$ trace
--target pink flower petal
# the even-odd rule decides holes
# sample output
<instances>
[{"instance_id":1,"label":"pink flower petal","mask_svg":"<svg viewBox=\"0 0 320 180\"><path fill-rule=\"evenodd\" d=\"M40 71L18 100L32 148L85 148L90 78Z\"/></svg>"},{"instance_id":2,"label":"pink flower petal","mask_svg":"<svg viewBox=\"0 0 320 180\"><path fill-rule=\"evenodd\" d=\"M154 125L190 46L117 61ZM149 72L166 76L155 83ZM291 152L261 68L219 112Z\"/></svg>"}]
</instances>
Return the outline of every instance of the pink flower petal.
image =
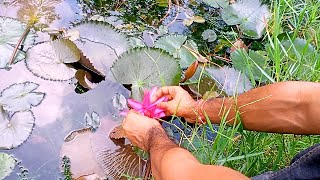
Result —
<instances>
[{"instance_id":1,"label":"pink flower petal","mask_svg":"<svg viewBox=\"0 0 320 180\"><path fill-rule=\"evenodd\" d=\"M151 101L150 96L150 92L147 90L145 90L144 93L143 102L141 103L145 106L149 104L150 104L150 99Z\"/></svg>"},{"instance_id":2,"label":"pink flower petal","mask_svg":"<svg viewBox=\"0 0 320 180\"><path fill-rule=\"evenodd\" d=\"M150 92L150 96L149 94L150 97L150 101L158 89L157 87L153 87L151 91ZM154 102L149 102L152 103Z\"/></svg>"},{"instance_id":3,"label":"pink flower petal","mask_svg":"<svg viewBox=\"0 0 320 180\"><path fill-rule=\"evenodd\" d=\"M166 116L164 112L162 112L160 113L155 115L155 118L161 118Z\"/></svg>"},{"instance_id":4,"label":"pink flower petal","mask_svg":"<svg viewBox=\"0 0 320 180\"><path fill-rule=\"evenodd\" d=\"M132 108L136 110L139 110L143 108L143 105L139 102L136 101L132 99L128 99L128 103L130 106Z\"/></svg>"},{"instance_id":5,"label":"pink flower petal","mask_svg":"<svg viewBox=\"0 0 320 180\"><path fill-rule=\"evenodd\" d=\"M128 116L127 115L129 111L128 110L124 110L120 112L120 115L124 116Z\"/></svg>"}]
</instances>

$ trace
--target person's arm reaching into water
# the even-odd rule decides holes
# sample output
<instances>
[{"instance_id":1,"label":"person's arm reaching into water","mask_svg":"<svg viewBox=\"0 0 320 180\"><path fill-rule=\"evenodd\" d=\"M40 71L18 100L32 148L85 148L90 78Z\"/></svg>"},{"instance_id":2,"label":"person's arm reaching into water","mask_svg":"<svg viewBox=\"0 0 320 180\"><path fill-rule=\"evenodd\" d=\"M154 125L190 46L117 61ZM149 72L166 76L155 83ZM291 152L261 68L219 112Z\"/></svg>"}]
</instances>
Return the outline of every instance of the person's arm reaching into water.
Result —
<instances>
[{"instance_id":1,"label":"person's arm reaching into water","mask_svg":"<svg viewBox=\"0 0 320 180\"><path fill-rule=\"evenodd\" d=\"M158 121L141 115L132 110L131 110L123 121L123 128L128 138L133 144L150 153L152 172L153 175L156 180L176 180L180 179L187 180L211 180L215 179L224 180L233 180L250 179L240 173L227 167L211 165L203 165L188 151L175 145L168 137Z\"/></svg>"},{"instance_id":2,"label":"person's arm reaching into water","mask_svg":"<svg viewBox=\"0 0 320 180\"><path fill-rule=\"evenodd\" d=\"M159 107L165 109L167 115L175 114L184 117L190 122L194 122L197 116L194 111L205 112L213 123L220 123L220 120L223 115L223 109L230 110L227 118L232 124L237 111L240 113L241 120L245 129L258 131L283 133L306 134L320 134L320 83L302 82L282 82L280 83L276 83L251 90L240 95L236 98L229 97L223 98L217 98L206 101L200 100L195 102L188 93L180 87L177 86L165 87L160 88L156 93L154 97L156 99L162 96L167 96L170 101L159 104Z\"/></svg>"}]
</instances>

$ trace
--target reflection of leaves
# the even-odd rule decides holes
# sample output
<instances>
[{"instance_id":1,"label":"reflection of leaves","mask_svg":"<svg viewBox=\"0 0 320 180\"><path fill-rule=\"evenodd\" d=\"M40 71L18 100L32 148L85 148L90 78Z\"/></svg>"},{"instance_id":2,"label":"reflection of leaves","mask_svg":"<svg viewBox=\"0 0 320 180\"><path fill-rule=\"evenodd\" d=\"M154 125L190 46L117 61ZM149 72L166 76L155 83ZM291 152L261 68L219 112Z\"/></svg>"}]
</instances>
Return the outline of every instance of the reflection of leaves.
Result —
<instances>
[{"instance_id":1,"label":"reflection of leaves","mask_svg":"<svg viewBox=\"0 0 320 180\"><path fill-rule=\"evenodd\" d=\"M210 6L215 7L213 8L218 8L222 7L223 8L229 5L229 0L202 0L203 2Z\"/></svg>"},{"instance_id":2,"label":"reflection of leaves","mask_svg":"<svg viewBox=\"0 0 320 180\"><path fill-rule=\"evenodd\" d=\"M36 0L17 0L17 5L21 7L20 8L17 13L18 19L24 22L37 28L42 28L46 27L50 24L55 20L59 18L59 17L55 12L55 5L56 5L62 1L60 0L40 0L42 1Z\"/></svg>"},{"instance_id":3,"label":"reflection of leaves","mask_svg":"<svg viewBox=\"0 0 320 180\"><path fill-rule=\"evenodd\" d=\"M263 82L268 81L266 80L271 80L270 76L271 72L271 70L267 63L269 59L265 56L266 54L265 52L261 51L254 51L250 50L248 54L244 49L239 49L231 53L231 59L235 68L240 71L245 73L251 80L252 81L257 80Z\"/></svg>"},{"instance_id":4,"label":"reflection of leaves","mask_svg":"<svg viewBox=\"0 0 320 180\"><path fill-rule=\"evenodd\" d=\"M34 74L44 79L53 80L68 80L74 77L75 71L66 65L66 63L71 63L79 61L80 57L80 52L74 43L69 40L55 40L55 41L43 43L37 45L28 50L27 55L26 64L29 70Z\"/></svg>"},{"instance_id":5,"label":"reflection of leaves","mask_svg":"<svg viewBox=\"0 0 320 180\"><path fill-rule=\"evenodd\" d=\"M77 46L90 61L96 69L105 75L108 73L109 69L112 64L121 54L129 49L129 44L125 35L113 29L113 27L107 23L101 22L89 21L77 25L71 30L77 30L80 34L80 38L75 42Z\"/></svg>"},{"instance_id":6,"label":"reflection of leaves","mask_svg":"<svg viewBox=\"0 0 320 180\"><path fill-rule=\"evenodd\" d=\"M3 90L0 96L0 107L2 106L3 109L7 111L12 111L12 112L29 110L32 106L36 106L40 104L44 98L45 94L40 92L34 92L34 90L38 88L39 85L31 82L26 82L18 84L14 84L7 88L7 89Z\"/></svg>"},{"instance_id":7,"label":"reflection of leaves","mask_svg":"<svg viewBox=\"0 0 320 180\"><path fill-rule=\"evenodd\" d=\"M132 149L131 145L127 145L120 148L115 151L107 150L103 150L99 152L97 152L97 159L104 173L109 177L111 177L115 179L125 179L122 174L130 175L128 176L134 177L138 177L142 175L140 173L145 163Z\"/></svg>"},{"instance_id":8,"label":"reflection of leaves","mask_svg":"<svg viewBox=\"0 0 320 180\"><path fill-rule=\"evenodd\" d=\"M265 5L261 5L261 2L258 0L239 0L241 1L237 1L231 5L224 8L223 7L222 16L223 20L229 25L233 25L240 24L240 28L243 33L248 36L252 38L260 38L263 34L267 21L270 16L270 13L267 6Z\"/></svg>"},{"instance_id":9,"label":"reflection of leaves","mask_svg":"<svg viewBox=\"0 0 320 180\"><path fill-rule=\"evenodd\" d=\"M207 40L208 42L212 42L216 40L217 38L217 36L214 30L208 29L206 30L202 33L202 36L203 40Z\"/></svg>"},{"instance_id":10,"label":"reflection of leaves","mask_svg":"<svg viewBox=\"0 0 320 180\"><path fill-rule=\"evenodd\" d=\"M92 131L96 131L97 129L101 124L100 118L98 114L96 112L92 112L90 116L88 113L86 113L84 118L86 123L86 125L88 128L89 126Z\"/></svg>"},{"instance_id":11,"label":"reflection of leaves","mask_svg":"<svg viewBox=\"0 0 320 180\"><path fill-rule=\"evenodd\" d=\"M0 119L0 149L11 149L17 147L27 140L31 133L33 129L35 121L35 119L32 112L30 111L21 111L23 112L18 112L14 113L10 119L7 117L3 119Z\"/></svg>"},{"instance_id":12,"label":"reflection of leaves","mask_svg":"<svg viewBox=\"0 0 320 180\"><path fill-rule=\"evenodd\" d=\"M197 56L196 58L189 50L190 49L196 52L198 51L197 46L192 40L187 40L187 37L182 35L169 35L167 36L161 37L160 39L156 41L155 46L156 47L164 50L168 52L176 58L180 58L180 64L182 68L184 68L190 66L193 62L197 60Z\"/></svg>"},{"instance_id":13,"label":"reflection of leaves","mask_svg":"<svg viewBox=\"0 0 320 180\"><path fill-rule=\"evenodd\" d=\"M117 81L122 84L132 84L132 97L137 100L141 100L144 89L150 89L155 86L173 85L177 85L179 83L181 76L181 70L177 61L177 60L168 54L160 50L154 49L142 48L144 49L133 50L121 56L113 65L111 69L112 72Z\"/></svg>"},{"instance_id":14,"label":"reflection of leaves","mask_svg":"<svg viewBox=\"0 0 320 180\"><path fill-rule=\"evenodd\" d=\"M0 47L1 51L0 56L0 69L7 67L11 56L15 47L26 28L25 27L22 23L16 20L9 18L0 17ZM33 44L35 36L33 32L32 33L31 31L22 44L25 48L25 49L29 47ZM22 50L18 50L14 63L18 62L25 58L25 54Z\"/></svg>"},{"instance_id":15,"label":"reflection of leaves","mask_svg":"<svg viewBox=\"0 0 320 180\"><path fill-rule=\"evenodd\" d=\"M13 170L16 165L16 160L10 155L6 153L0 153L0 179L3 179L9 175L10 175L10 174Z\"/></svg>"}]
</instances>

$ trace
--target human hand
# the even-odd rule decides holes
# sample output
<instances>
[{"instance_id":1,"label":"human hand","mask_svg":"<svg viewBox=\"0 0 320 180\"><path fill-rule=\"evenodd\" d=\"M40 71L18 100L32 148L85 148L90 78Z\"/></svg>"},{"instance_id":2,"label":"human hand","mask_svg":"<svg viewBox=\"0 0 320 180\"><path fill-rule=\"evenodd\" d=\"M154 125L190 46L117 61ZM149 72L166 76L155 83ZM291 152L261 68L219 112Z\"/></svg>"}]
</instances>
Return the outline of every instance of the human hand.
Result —
<instances>
[{"instance_id":1,"label":"human hand","mask_svg":"<svg viewBox=\"0 0 320 180\"><path fill-rule=\"evenodd\" d=\"M123 121L122 125L123 129L124 130L127 137L133 145L134 145L145 151L149 151L149 139L150 133L154 128L158 128L162 131L164 131L159 122L156 120L142 115L133 110L130 110L126 117Z\"/></svg>"},{"instance_id":2,"label":"human hand","mask_svg":"<svg viewBox=\"0 0 320 180\"><path fill-rule=\"evenodd\" d=\"M195 101L190 95L189 93L179 86L168 86L160 88L157 92L156 92L152 98L152 102L164 96L168 98L168 102L163 102L157 105L157 107L164 109L167 116L174 115L184 117L187 121L191 123L195 123L196 122L198 117L199 117L199 108L200 102Z\"/></svg>"}]
</instances>

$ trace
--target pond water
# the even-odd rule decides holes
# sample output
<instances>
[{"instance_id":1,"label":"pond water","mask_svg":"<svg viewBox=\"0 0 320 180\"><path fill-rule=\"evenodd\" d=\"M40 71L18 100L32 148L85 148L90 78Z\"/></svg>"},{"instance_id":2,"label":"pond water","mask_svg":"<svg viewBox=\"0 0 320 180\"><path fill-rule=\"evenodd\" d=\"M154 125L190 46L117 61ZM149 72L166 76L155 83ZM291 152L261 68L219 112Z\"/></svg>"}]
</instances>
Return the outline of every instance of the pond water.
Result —
<instances>
[{"instance_id":1,"label":"pond water","mask_svg":"<svg viewBox=\"0 0 320 180\"><path fill-rule=\"evenodd\" d=\"M85 8L81 1L67 0L40 1L36 0L17 0L13 1L0 1L0 16L12 18L24 19L32 16L32 9L40 3L43 7L39 17L39 21L34 25L36 36L34 40L35 46L45 45L47 41L63 32L60 28L70 28L77 23L75 34L80 33L81 38L74 41L77 46L81 51L81 63L68 62L76 69L81 69L86 72L85 77L91 77L89 84L94 87L90 90L74 78L67 76L70 67L53 66L44 60L41 64L49 64L48 66L40 66L33 60L40 57L50 59L51 53L48 49L28 50L27 58L29 62L23 61L19 62L7 68L0 69L0 92L15 86L28 85L35 83L38 87L31 92L37 94L45 94L40 104L33 104L33 99L28 99L28 103L32 105L27 111L33 115L35 120L31 135L24 143L10 150L0 150L1 151L13 155L19 162L20 168L16 167L12 173L5 179L55 179L64 178L60 171L67 170L62 167L62 157L67 156L71 161L71 167L72 177L76 179L89 175L100 178L107 177L122 180L121 175L125 174L130 176L141 177L144 171L145 163L134 151L126 140L111 140L108 135L113 129L121 124L122 117L119 116L119 109L114 102L115 97L121 97L129 98L130 92L115 80L110 74L110 68L113 62L120 57L119 55L129 49L127 38L107 25L103 24L107 35L101 28L101 24L89 23L77 24L85 20L102 18L92 9ZM141 42L149 47L156 46L154 41L164 34L180 34L172 37L182 42L176 52L171 52L187 59L184 64L180 64L184 70L196 60L195 56L189 55L191 51L198 52L195 42L186 40L186 36L194 31L186 26L184 20L194 16L194 12L186 6L187 1L180 5L172 5L169 15L165 15L166 9L161 11L165 17L161 22L164 26L157 29L148 27L152 30L150 31L140 27L135 27L140 32L130 31L127 35L131 38L136 34L140 34L140 39L130 39L130 47L141 47ZM122 31L132 26L126 24L116 16L117 12L109 12L109 16L105 20L115 26L123 26ZM210 77L201 81L201 95L212 89L215 83ZM95 132L88 126L88 119L100 125ZM181 76L181 70L178 64L179 72L171 75L179 78L173 84L178 84ZM143 74L138 80L143 81L154 75L152 71L151 74ZM16 113L7 111L8 119L16 117ZM158 85L151 79L148 86L160 86L162 81ZM189 87L196 95L197 86L193 85ZM180 133L174 130L174 135L177 139L181 138ZM50 37L49 32L53 31L59 34ZM68 45L69 41L60 41L60 43ZM123 67L121 71L126 73L127 67ZM38 31L45 26L46 32ZM199 71L194 81L201 76ZM131 93L137 92L134 85ZM18 98L25 98L29 92ZM149 51L157 55L157 50ZM29 47L21 47L23 51ZM164 69L169 69L165 63ZM182 130L182 125L176 122ZM90 63L87 59L94 60ZM8 129L12 124L8 123ZM156 75L157 79L162 76ZM77 92L86 92L81 94ZM0 109L0 113L4 110Z\"/></svg>"}]
</instances>

